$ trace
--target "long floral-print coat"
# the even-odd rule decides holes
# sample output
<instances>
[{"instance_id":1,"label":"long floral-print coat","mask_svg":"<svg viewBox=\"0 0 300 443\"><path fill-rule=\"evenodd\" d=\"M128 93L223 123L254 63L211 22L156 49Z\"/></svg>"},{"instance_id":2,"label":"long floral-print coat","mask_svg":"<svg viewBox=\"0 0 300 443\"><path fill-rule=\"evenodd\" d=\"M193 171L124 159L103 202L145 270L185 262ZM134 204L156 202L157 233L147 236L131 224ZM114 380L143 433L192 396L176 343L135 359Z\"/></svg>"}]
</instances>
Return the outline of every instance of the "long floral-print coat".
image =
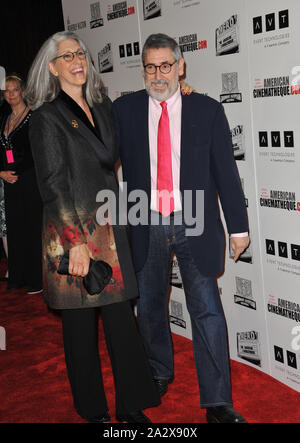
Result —
<instances>
[{"instance_id":1,"label":"long floral-print coat","mask_svg":"<svg viewBox=\"0 0 300 443\"><path fill-rule=\"evenodd\" d=\"M94 104L92 111L95 129L90 123L85 114L77 104L62 91L52 103L46 103L33 113L30 128L30 138L40 191L44 206L43 237L43 265L45 290L44 295L46 303L53 309L65 309L97 307L137 297L138 293L127 236L126 226L98 225L96 215L101 203L97 203L96 198L99 191L107 189L113 190L118 202L118 188L113 169L113 134L110 116L111 102L106 96L101 104ZM95 260L101 259L109 263L113 270L112 280L100 294L89 295L84 288L80 277L58 275L57 269L63 253L67 250L85 242L92 252Z\"/></svg>"}]
</instances>

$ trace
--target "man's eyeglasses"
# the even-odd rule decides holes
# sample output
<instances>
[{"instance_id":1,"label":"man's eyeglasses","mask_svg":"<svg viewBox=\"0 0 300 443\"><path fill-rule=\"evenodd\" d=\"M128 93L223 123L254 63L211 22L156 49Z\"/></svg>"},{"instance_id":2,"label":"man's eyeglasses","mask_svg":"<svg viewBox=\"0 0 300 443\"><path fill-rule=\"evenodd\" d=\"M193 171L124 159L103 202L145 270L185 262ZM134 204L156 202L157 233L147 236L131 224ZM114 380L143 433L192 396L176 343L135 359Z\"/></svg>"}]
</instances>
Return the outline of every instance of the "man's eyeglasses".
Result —
<instances>
[{"instance_id":1,"label":"man's eyeglasses","mask_svg":"<svg viewBox=\"0 0 300 443\"><path fill-rule=\"evenodd\" d=\"M75 52L67 52L64 54L60 56L55 57L53 60L53 61L59 58L63 58L68 63L73 61L76 54L80 61L81 60L85 60L86 58L87 51L81 49Z\"/></svg>"},{"instance_id":2,"label":"man's eyeglasses","mask_svg":"<svg viewBox=\"0 0 300 443\"><path fill-rule=\"evenodd\" d=\"M162 63L161 65L157 65L151 64L144 65L145 72L151 75L155 74L157 69L163 74L169 74L171 71L173 65L177 63L177 61L176 61L171 64L169 63Z\"/></svg>"}]
</instances>

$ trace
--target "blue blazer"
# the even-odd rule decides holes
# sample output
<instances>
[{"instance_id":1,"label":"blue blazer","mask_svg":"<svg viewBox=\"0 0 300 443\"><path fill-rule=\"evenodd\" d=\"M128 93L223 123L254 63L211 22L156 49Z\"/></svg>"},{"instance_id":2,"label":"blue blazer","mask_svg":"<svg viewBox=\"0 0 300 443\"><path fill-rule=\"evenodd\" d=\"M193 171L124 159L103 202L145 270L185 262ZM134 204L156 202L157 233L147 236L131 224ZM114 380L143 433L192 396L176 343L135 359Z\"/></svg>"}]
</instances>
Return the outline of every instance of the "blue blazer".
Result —
<instances>
[{"instance_id":1,"label":"blue blazer","mask_svg":"<svg viewBox=\"0 0 300 443\"><path fill-rule=\"evenodd\" d=\"M223 272L225 240L224 231L220 217L218 201L219 195L226 222L227 228L229 234L249 231L245 199L233 154L230 130L222 106L214 99L195 93L182 96L181 160L180 173L180 190L183 196L186 189L194 192L193 202L195 202L195 190L204 190L204 230L202 234L197 236L187 236L192 256L200 272L207 276L215 276ZM148 125L148 117L149 97L144 89L135 93L121 97L114 102L112 109L116 140L116 159L120 157L122 166L123 180L127 182L128 193L137 189L144 190L148 196L148 201L150 206L151 187ZM130 226L130 237L134 264L136 272L142 269L147 257L149 240L149 227L142 225Z\"/></svg>"}]
</instances>

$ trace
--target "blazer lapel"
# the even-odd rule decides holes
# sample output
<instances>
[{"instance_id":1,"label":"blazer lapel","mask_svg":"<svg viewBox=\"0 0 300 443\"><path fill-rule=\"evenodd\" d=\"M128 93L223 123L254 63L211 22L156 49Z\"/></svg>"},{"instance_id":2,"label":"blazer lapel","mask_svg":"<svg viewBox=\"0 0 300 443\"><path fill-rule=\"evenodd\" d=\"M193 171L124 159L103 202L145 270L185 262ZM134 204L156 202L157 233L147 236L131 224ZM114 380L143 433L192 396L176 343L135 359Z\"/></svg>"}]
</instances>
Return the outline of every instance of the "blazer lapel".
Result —
<instances>
[{"instance_id":1,"label":"blazer lapel","mask_svg":"<svg viewBox=\"0 0 300 443\"><path fill-rule=\"evenodd\" d=\"M189 110L186 99L187 97L182 95L182 104L181 127L181 136L180 159L180 186L181 192L184 185L184 179L185 175L188 171L185 165L186 165L187 157L189 142L189 134L188 127L190 119ZM187 166L188 168L188 161Z\"/></svg>"},{"instance_id":2,"label":"blazer lapel","mask_svg":"<svg viewBox=\"0 0 300 443\"><path fill-rule=\"evenodd\" d=\"M102 141L106 149L113 155L114 151L114 136L113 131L112 120L110 115L110 111L107 111L102 104L94 104L93 111L96 121L95 123L97 124L99 128Z\"/></svg>"},{"instance_id":3,"label":"blazer lapel","mask_svg":"<svg viewBox=\"0 0 300 443\"><path fill-rule=\"evenodd\" d=\"M104 149L106 158L108 153L110 158L105 160L111 162L113 153L112 150L112 143L110 143L110 139L108 135L109 132L107 127L102 121L103 118L101 118L103 113L99 114L98 107L94 105L93 109L95 113L97 121L96 123L99 125L99 129L104 131L104 134L101 134L103 138L103 142L94 134L78 116L73 113L65 103L61 100L58 99L52 102L59 112L64 120L66 120L68 124L76 130L80 135L86 139L95 152L98 158L103 159L103 151ZM108 142L108 145L105 143Z\"/></svg>"},{"instance_id":4,"label":"blazer lapel","mask_svg":"<svg viewBox=\"0 0 300 443\"><path fill-rule=\"evenodd\" d=\"M146 91L139 98L139 102L136 108L138 111L135 117L136 119L136 139L143 141L138 145L139 150L143 150L138 157L141 161L141 164L137 165L145 170L145 176L148 182L147 185L147 189L151 190L151 181L150 158L149 133L149 97Z\"/></svg>"}]
</instances>

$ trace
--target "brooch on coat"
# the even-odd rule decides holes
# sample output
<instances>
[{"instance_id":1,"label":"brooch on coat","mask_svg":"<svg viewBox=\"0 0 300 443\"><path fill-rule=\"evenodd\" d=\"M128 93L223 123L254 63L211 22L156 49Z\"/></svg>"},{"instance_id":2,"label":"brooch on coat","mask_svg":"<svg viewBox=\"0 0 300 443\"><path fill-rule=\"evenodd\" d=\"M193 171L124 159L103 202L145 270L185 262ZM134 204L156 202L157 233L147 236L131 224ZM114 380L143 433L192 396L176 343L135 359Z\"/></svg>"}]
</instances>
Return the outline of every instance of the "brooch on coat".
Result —
<instances>
[{"instance_id":1,"label":"brooch on coat","mask_svg":"<svg viewBox=\"0 0 300 443\"><path fill-rule=\"evenodd\" d=\"M79 126L76 120L72 120L72 125L74 128L78 128Z\"/></svg>"}]
</instances>

